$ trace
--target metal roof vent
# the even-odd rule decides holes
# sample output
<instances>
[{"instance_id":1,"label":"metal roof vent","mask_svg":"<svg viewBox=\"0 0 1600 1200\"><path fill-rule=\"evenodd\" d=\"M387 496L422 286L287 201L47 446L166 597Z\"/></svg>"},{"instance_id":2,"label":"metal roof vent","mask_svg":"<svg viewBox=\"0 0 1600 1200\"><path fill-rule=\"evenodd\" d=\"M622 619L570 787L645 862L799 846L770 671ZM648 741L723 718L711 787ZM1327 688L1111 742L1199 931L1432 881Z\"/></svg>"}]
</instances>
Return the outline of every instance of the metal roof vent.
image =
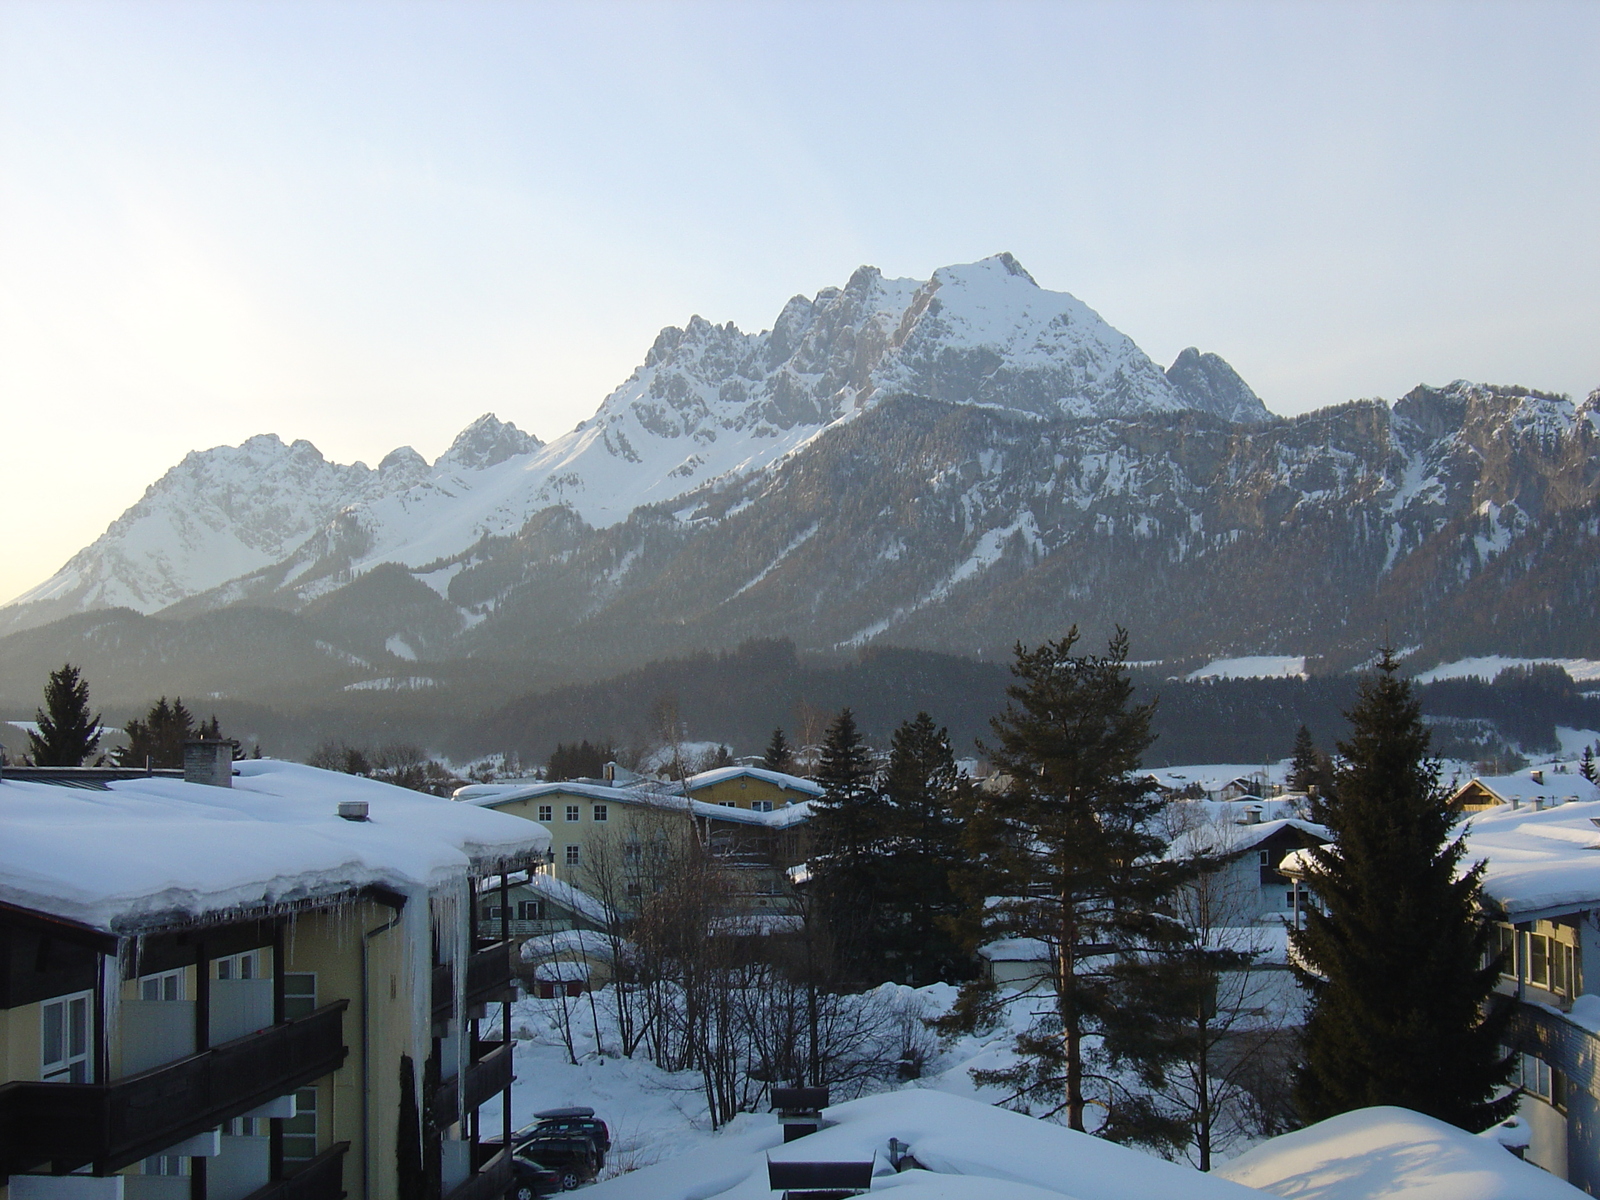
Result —
<instances>
[{"instance_id":1,"label":"metal roof vent","mask_svg":"<svg viewBox=\"0 0 1600 1200\"><path fill-rule=\"evenodd\" d=\"M337 806L337 814L340 818L350 821L365 821L369 820L368 811L368 802L364 800L340 800Z\"/></svg>"}]
</instances>

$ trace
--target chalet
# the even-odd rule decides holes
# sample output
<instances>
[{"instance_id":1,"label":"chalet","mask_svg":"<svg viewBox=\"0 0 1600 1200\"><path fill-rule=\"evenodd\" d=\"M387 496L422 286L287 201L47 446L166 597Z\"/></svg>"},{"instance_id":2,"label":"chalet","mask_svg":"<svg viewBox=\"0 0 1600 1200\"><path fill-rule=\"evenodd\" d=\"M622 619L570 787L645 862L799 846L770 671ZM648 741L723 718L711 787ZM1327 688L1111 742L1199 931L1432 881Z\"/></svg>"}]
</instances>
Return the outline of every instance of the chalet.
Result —
<instances>
[{"instance_id":1,"label":"chalet","mask_svg":"<svg viewBox=\"0 0 1600 1200\"><path fill-rule=\"evenodd\" d=\"M1169 806L1169 812L1180 829L1169 846L1166 857L1177 860L1205 857L1217 863L1206 875L1204 885L1213 893L1208 909L1231 925L1241 926L1286 918L1296 919L1299 905L1307 901L1305 890L1281 870L1285 859L1296 851L1332 840L1326 828L1300 817L1292 801L1261 801L1252 797L1236 803L1184 801Z\"/></svg>"},{"instance_id":2,"label":"chalet","mask_svg":"<svg viewBox=\"0 0 1600 1200\"><path fill-rule=\"evenodd\" d=\"M1512 775L1475 777L1458 788L1449 799L1453 807L1466 812L1482 812L1504 805L1513 808L1525 807L1540 810L1566 803L1600 801L1600 788L1577 774L1560 773L1538 768Z\"/></svg>"},{"instance_id":3,"label":"chalet","mask_svg":"<svg viewBox=\"0 0 1600 1200\"><path fill-rule=\"evenodd\" d=\"M820 798L825 790L813 781L792 775L749 766L733 766L705 771L684 780L683 793L696 801L722 806L764 812L769 812Z\"/></svg>"},{"instance_id":4,"label":"chalet","mask_svg":"<svg viewBox=\"0 0 1600 1200\"><path fill-rule=\"evenodd\" d=\"M510 1047L477 1028L491 1001L508 1002L511 961L505 931L481 924L470 900L475 881L542 862L550 839L543 827L368 780L265 759L230 764L229 746L212 742L192 746L183 772L7 767L0 782L0 1198L7 1200L429 1200L496 1200L511 1183L510 1159L480 1145L478 1107L498 1091L509 1114Z\"/></svg>"}]
</instances>

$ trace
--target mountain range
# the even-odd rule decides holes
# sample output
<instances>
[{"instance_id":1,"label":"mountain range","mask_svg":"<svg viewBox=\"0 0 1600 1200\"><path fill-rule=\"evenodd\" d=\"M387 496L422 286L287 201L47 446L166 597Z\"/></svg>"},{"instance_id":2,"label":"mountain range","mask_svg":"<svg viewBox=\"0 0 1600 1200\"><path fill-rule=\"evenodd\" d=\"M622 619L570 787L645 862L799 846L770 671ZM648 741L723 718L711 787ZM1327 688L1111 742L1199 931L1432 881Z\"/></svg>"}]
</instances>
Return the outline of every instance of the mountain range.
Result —
<instances>
[{"instance_id":1,"label":"mountain range","mask_svg":"<svg viewBox=\"0 0 1600 1200\"><path fill-rule=\"evenodd\" d=\"M1385 638L1422 663L1469 652L1600 657L1593 602L1600 580L1600 391L1579 402L1525 388L1462 383L1416 389L1394 404L1365 399L1295 417L1276 417L1220 356L1188 349L1164 369L1075 297L1042 289L1009 254L912 281L861 267L845 286L790 300L769 330L752 334L697 318L660 334L637 370L573 431L546 444L489 414L477 419L434 464L404 446L373 467L329 463L310 443L268 436L190 454L52 578L0 610L0 699L36 694L40 665L73 658L117 695L177 689L231 696L425 692L475 679L496 695L628 669L654 658L778 636L807 652L838 655L889 644L984 658L1079 625L1096 638L1127 625L1138 657L1181 663L1229 654L1306 654L1319 670L1353 666Z\"/></svg>"}]
</instances>

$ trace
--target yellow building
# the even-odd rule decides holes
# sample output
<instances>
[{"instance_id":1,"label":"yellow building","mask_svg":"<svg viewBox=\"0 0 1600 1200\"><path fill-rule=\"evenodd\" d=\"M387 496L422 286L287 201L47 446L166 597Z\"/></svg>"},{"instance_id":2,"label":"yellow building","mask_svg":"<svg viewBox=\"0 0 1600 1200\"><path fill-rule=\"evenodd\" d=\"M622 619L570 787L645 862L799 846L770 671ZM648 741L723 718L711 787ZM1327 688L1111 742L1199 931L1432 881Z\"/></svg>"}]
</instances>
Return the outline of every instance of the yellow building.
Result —
<instances>
[{"instance_id":1,"label":"yellow building","mask_svg":"<svg viewBox=\"0 0 1600 1200\"><path fill-rule=\"evenodd\" d=\"M403 1194L493 1200L510 1184L509 1159L480 1148L477 1107L497 1091L509 1096L511 1048L473 1036L489 1002L509 1000L510 947L475 919L474 881L542 861L549 841L543 828L379 783L264 759L227 766L227 744L210 743L191 773L7 768L0 791L0 1033L0 1200L395 1200Z\"/></svg>"},{"instance_id":2,"label":"yellow building","mask_svg":"<svg viewBox=\"0 0 1600 1200\"><path fill-rule=\"evenodd\" d=\"M1600 789L1579 775L1535 768L1519 774L1475 777L1457 789L1450 798L1450 806L1465 812L1481 812L1505 805L1517 810L1524 807L1538 811L1567 803L1600 800Z\"/></svg>"}]
</instances>

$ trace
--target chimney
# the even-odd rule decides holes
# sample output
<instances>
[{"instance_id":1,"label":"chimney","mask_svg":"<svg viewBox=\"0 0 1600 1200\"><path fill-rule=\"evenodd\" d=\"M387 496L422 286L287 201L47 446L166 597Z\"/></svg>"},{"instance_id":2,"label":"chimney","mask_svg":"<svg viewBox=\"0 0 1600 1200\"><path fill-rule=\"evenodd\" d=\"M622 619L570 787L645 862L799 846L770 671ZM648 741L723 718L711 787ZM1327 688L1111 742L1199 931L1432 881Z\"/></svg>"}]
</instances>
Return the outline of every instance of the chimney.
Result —
<instances>
[{"instance_id":1,"label":"chimney","mask_svg":"<svg viewBox=\"0 0 1600 1200\"><path fill-rule=\"evenodd\" d=\"M231 787L233 754L233 743L227 740L189 740L184 743L183 762L184 782L223 787Z\"/></svg>"},{"instance_id":2,"label":"chimney","mask_svg":"<svg viewBox=\"0 0 1600 1200\"><path fill-rule=\"evenodd\" d=\"M1540 785L1544 785L1544 773L1542 769L1535 769L1530 772L1530 776L1535 783Z\"/></svg>"},{"instance_id":3,"label":"chimney","mask_svg":"<svg viewBox=\"0 0 1600 1200\"><path fill-rule=\"evenodd\" d=\"M350 821L369 821L368 808L368 802L364 800L340 800L337 805L337 814L340 818Z\"/></svg>"}]
</instances>

